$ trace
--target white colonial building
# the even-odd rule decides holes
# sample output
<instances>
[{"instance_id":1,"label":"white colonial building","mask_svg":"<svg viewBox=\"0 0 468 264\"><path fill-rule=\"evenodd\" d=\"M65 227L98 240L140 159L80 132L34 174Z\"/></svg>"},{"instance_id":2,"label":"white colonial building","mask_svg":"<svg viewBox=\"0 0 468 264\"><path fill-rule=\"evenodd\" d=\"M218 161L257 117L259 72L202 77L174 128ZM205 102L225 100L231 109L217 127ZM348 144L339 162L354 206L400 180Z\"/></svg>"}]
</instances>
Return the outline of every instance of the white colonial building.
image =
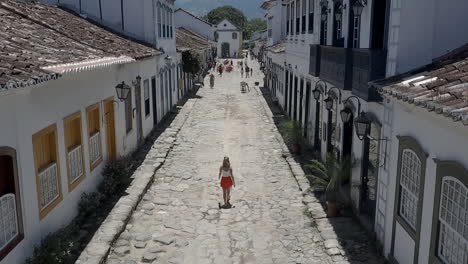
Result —
<instances>
[{"instance_id":1,"label":"white colonial building","mask_svg":"<svg viewBox=\"0 0 468 264\"><path fill-rule=\"evenodd\" d=\"M394 263L450 263L463 264L468 262L468 151L468 117L466 88L468 87L468 44L463 47L423 67L376 83L384 98L384 125L383 134L387 140L387 164L384 168L390 176L379 187L386 202L384 215L386 223L384 233L385 252Z\"/></svg>"},{"instance_id":2,"label":"white colonial building","mask_svg":"<svg viewBox=\"0 0 468 264\"><path fill-rule=\"evenodd\" d=\"M215 41L215 33L216 27L204 20L181 8L180 8L175 11L174 15L175 17L174 21L176 26L176 28L183 27L192 31L198 34L211 41Z\"/></svg>"},{"instance_id":3,"label":"white colonial building","mask_svg":"<svg viewBox=\"0 0 468 264\"><path fill-rule=\"evenodd\" d=\"M252 34L250 41L250 45L252 53L261 63L262 59L265 46L266 48L267 34L267 30L260 30L262 31L257 31Z\"/></svg>"},{"instance_id":4,"label":"white colonial building","mask_svg":"<svg viewBox=\"0 0 468 264\"><path fill-rule=\"evenodd\" d=\"M242 50L242 42L243 44L242 35L242 30L238 28L235 24L231 22L227 19L223 19L217 26L216 32L217 38L217 57L222 58L240 57Z\"/></svg>"},{"instance_id":5,"label":"white colonial building","mask_svg":"<svg viewBox=\"0 0 468 264\"><path fill-rule=\"evenodd\" d=\"M4 33L0 45L0 65L8 65L12 67L0 67L0 121L3 125L0 135L0 228L0 264L21 263L32 254L34 248L46 235L67 225L76 215L78 201L83 193L94 191L101 179L101 171L107 162L132 152L164 117L170 106L167 96L175 88L168 83L158 82L162 74L156 66L166 54L156 49L122 38L60 8L10 0L0 2L0 29ZM120 99L117 93L122 87L128 94ZM17 48L17 39L22 39L24 44L21 50Z\"/></svg>"},{"instance_id":6,"label":"white colonial building","mask_svg":"<svg viewBox=\"0 0 468 264\"><path fill-rule=\"evenodd\" d=\"M164 91L164 97L166 100L164 103L164 111L167 112L175 105L178 100L177 81L177 55L175 42L174 7L175 0L153 0L115 1L75 0L40 0L43 2L59 6L73 11L97 23L105 26L117 32L137 41L147 44L162 51L164 55L159 57L157 62L154 66L160 74L156 80L158 86L169 86L173 88Z\"/></svg>"},{"instance_id":7,"label":"white colonial building","mask_svg":"<svg viewBox=\"0 0 468 264\"><path fill-rule=\"evenodd\" d=\"M394 122L390 125L386 102L371 81L395 75L423 65L467 42L468 37L457 25L467 24L468 1L459 0L448 3L432 0L428 1L324 0L269 0L261 6L268 11L266 18L272 21L271 44L266 58L268 87L288 116L302 124L304 135L323 159L330 153L341 159L346 157L359 162L352 170L351 177L343 189L350 195L353 210L368 227L375 232L385 255L390 256L392 245L392 234L395 230L392 211L395 186L389 186L396 177L392 161L396 158L391 150L397 138L386 133L409 123ZM428 248L421 249L413 242L397 245L407 251L398 253L398 263L413 263L414 252ZM363 120L371 125L359 136L353 126ZM273 50L277 50L281 42L285 42L284 63ZM283 17L281 25L272 22L278 16ZM417 263L428 263L425 257L417 259ZM284 66L284 76L278 76L282 71ZM431 132L427 137L436 137ZM444 261L448 263L466 263L458 262ZM427 128L419 131L432 131ZM282 36L277 41L276 35Z\"/></svg>"}]
</instances>

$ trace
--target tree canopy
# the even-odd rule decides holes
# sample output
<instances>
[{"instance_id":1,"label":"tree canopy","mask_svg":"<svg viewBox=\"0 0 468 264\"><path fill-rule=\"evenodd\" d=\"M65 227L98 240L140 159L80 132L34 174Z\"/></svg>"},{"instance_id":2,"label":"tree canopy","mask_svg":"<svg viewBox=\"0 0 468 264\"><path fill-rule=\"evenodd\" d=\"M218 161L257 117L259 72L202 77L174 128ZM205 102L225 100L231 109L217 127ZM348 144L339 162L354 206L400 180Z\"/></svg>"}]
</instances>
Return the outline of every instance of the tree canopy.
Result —
<instances>
[{"instance_id":1,"label":"tree canopy","mask_svg":"<svg viewBox=\"0 0 468 264\"><path fill-rule=\"evenodd\" d=\"M199 73L201 69L201 64L200 59L196 55L189 51L186 51L182 52L182 68L184 72L189 73L194 75Z\"/></svg>"},{"instance_id":2,"label":"tree canopy","mask_svg":"<svg viewBox=\"0 0 468 264\"><path fill-rule=\"evenodd\" d=\"M254 18L256 19L249 20L246 25L244 29L245 33L245 37L246 39L250 39L253 32L267 29L267 24L265 20L260 18Z\"/></svg>"},{"instance_id":3,"label":"tree canopy","mask_svg":"<svg viewBox=\"0 0 468 264\"><path fill-rule=\"evenodd\" d=\"M233 23L238 27L243 30L247 22L247 19L243 13L239 10L231 6L227 5L225 6L219 7L212 10L203 18L213 25L216 25L222 21L223 19L227 19Z\"/></svg>"},{"instance_id":4,"label":"tree canopy","mask_svg":"<svg viewBox=\"0 0 468 264\"><path fill-rule=\"evenodd\" d=\"M222 21L223 19L227 19L233 23L245 33L243 35L245 39L249 39L253 32L267 29L267 24L265 20L261 18L257 18L249 20L248 21L243 12L231 6L227 5L225 6L219 7L212 10L202 17L205 20L214 25L216 25Z\"/></svg>"}]
</instances>

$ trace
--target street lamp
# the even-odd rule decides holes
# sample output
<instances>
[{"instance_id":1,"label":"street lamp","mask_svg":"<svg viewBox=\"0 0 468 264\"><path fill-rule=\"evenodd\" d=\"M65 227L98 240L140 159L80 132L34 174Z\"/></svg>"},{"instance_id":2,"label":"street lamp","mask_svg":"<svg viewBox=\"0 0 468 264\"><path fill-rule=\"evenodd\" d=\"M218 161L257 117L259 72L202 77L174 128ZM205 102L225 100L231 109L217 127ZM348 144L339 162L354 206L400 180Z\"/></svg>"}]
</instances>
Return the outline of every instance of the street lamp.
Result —
<instances>
[{"instance_id":1,"label":"street lamp","mask_svg":"<svg viewBox=\"0 0 468 264\"><path fill-rule=\"evenodd\" d=\"M360 140L363 140L367 135L370 130L371 121L367 114L363 112L361 112L358 117L354 120L356 132L357 135Z\"/></svg>"},{"instance_id":2,"label":"street lamp","mask_svg":"<svg viewBox=\"0 0 468 264\"><path fill-rule=\"evenodd\" d=\"M127 99L129 92L130 94L131 87L126 84L122 81L123 82L119 84L115 87L116 89L117 96L120 101L124 101Z\"/></svg>"},{"instance_id":3,"label":"street lamp","mask_svg":"<svg viewBox=\"0 0 468 264\"><path fill-rule=\"evenodd\" d=\"M327 88L327 84L324 81L320 80L316 83L314 90L312 91L314 99L317 101L320 99L320 96L323 90L325 92ZM322 84L323 86L323 87L321 86Z\"/></svg>"},{"instance_id":4,"label":"street lamp","mask_svg":"<svg viewBox=\"0 0 468 264\"><path fill-rule=\"evenodd\" d=\"M329 110L331 110L333 107L333 100L330 96L328 97L324 100L326 109Z\"/></svg>"},{"instance_id":5,"label":"street lamp","mask_svg":"<svg viewBox=\"0 0 468 264\"><path fill-rule=\"evenodd\" d=\"M327 14L323 11L322 10L321 19L323 21L325 21L327 18Z\"/></svg>"},{"instance_id":6,"label":"street lamp","mask_svg":"<svg viewBox=\"0 0 468 264\"><path fill-rule=\"evenodd\" d=\"M335 87L331 87L327 92L327 93L329 96L324 100L326 109L329 110L333 109L334 99L330 97L330 92L335 89L338 90L338 102L341 103L341 92L339 88Z\"/></svg>"},{"instance_id":7,"label":"street lamp","mask_svg":"<svg viewBox=\"0 0 468 264\"><path fill-rule=\"evenodd\" d=\"M342 14L340 10L339 12L335 13L335 20L337 21L341 21L342 19Z\"/></svg>"},{"instance_id":8,"label":"street lamp","mask_svg":"<svg viewBox=\"0 0 468 264\"><path fill-rule=\"evenodd\" d=\"M367 0L356 0L353 5L352 7L354 15L359 16L361 16L362 12L364 8L367 4Z\"/></svg>"},{"instance_id":9,"label":"street lamp","mask_svg":"<svg viewBox=\"0 0 468 264\"><path fill-rule=\"evenodd\" d=\"M316 88L312 91L314 99L317 101L320 99L321 91L318 89Z\"/></svg>"},{"instance_id":10,"label":"street lamp","mask_svg":"<svg viewBox=\"0 0 468 264\"><path fill-rule=\"evenodd\" d=\"M345 107L344 109L340 111L340 115L343 122L344 123L345 123L349 122L353 113L348 107ZM354 96L351 96L349 97L343 101L343 105L347 105L345 104L351 99L356 99L358 103L358 109L357 113L360 113L361 111L361 103L358 97Z\"/></svg>"}]
</instances>

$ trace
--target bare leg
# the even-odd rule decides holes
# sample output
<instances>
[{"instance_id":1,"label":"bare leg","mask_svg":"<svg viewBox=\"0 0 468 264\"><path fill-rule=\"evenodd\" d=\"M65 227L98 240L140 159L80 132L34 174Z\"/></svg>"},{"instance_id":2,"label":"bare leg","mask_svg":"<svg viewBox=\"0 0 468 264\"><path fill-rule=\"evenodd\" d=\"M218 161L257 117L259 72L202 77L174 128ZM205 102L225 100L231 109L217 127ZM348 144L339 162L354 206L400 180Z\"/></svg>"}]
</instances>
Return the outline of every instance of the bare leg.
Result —
<instances>
[{"instance_id":1,"label":"bare leg","mask_svg":"<svg viewBox=\"0 0 468 264\"><path fill-rule=\"evenodd\" d=\"M226 190L227 194L226 193L227 199L226 198L227 202L228 204L230 199L231 188L229 188Z\"/></svg>"},{"instance_id":2,"label":"bare leg","mask_svg":"<svg viewBox=\"0 0 468 264\"><path fill-rule=\"evenodd\" d=\"M223 197L224 205L226 205L228 199L227 198L227 190L225 189L223 189Z\"/></svg>"}]
</instances>

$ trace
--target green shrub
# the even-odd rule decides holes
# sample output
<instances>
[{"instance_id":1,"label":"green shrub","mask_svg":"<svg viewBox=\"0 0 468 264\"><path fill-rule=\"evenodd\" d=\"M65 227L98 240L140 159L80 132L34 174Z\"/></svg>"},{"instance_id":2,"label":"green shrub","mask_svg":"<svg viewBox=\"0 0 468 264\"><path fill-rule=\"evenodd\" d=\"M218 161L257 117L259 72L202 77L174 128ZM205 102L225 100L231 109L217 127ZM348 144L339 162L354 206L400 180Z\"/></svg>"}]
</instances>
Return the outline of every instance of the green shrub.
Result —
<instances>
[{"instance_id":1,"label":"green shrub","mask_svg":"<svg viewBox=\"0 0 468 264\"><path fill-rule=\"evenodd\" d=\"M100 193L96 192L92 193L83 193L80 200L78 204L78 219L80 223L96 213L100 206L103 197Z\"/></svg>"},{"instance_id":2,"label":"green shrub","mask_svg":"<svg viewBox=\"0 0 468 264\"><path fill-rule=\"evenodd\" d=\"M131 159L127 157L123 157L114 161L109 162L105 167L102 173L103 178L98 187L98 191L91 193L83 193L78 204L78 216L66 227L46 236L41 242L40 245L35 247L33 256L25 261L24 264L63 264L74 263L80 252L80 244L85 243L84 237L81 233L84 231L86 233L90 227L94 229L94 226L89 224L100 216L96 213L102 210L102 205L106 203L110 197L119 194L119 190L127 183L129 183L133 165Z\"/></svg>"},{"instance_id":3,"label":"green shrub","mask_svg":"<svg viewBox=\"0 0 468 264\"><path fill-rule=\"evenodd\" d=\"M103 178L98 188L99 193L105 197L109 197L116 194L120 189L120 187L124 185L130 181L131 174L132 170L132 163L130 158L126 157L123 157L116 160L109 162L105 167L102 172L102 176Z\"/></svg>"},{"instance_id":4,"label":"green shrub","mask_svg":"<svg viewBox=\"0 0 468 264\"><path fill-rule=\"evenodd\" d=\"M58 231L52 234L47 235L41 242L40 247L35 247L34 252L32 257L26 260L25 264L64 264L73 263L74 261L73 253L79 245L73 241L74 235L72 228L67 228Z\"/></svg>"}]
</instances>

